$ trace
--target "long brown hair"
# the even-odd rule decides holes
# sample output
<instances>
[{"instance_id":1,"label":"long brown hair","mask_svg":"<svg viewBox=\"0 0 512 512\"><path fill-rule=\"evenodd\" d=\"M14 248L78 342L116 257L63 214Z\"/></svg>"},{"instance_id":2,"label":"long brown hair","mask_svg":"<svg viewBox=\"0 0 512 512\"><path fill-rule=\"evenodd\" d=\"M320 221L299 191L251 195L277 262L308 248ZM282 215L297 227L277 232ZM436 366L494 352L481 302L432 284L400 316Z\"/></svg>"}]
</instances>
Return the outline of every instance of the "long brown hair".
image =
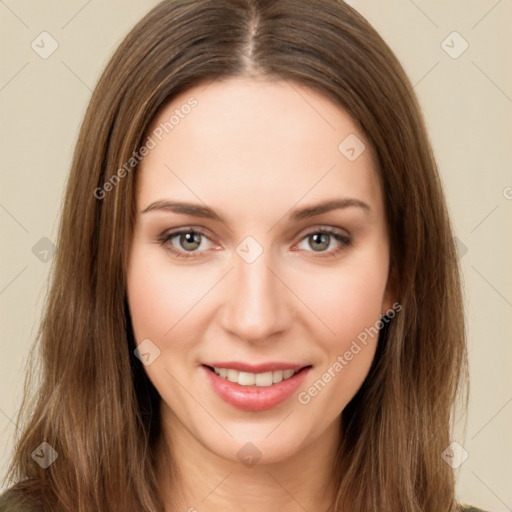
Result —
<instances>
[{"instance_id":1,"label":"long brown hair","mask_svg":"<svg viewBox=\"0 0 512 512\"><path fill-rule=\"evenodd\" d=\"M135 347L126 300L126 270L134 220L135 167L127 169L105 195L96 193L140 148L151 120L166 101L195 85L229 77L256 76L275 81L284 80L307 86L323 94L348 112L364 131L377 156L390 236L391 270L402 309L381 337L368 378L342 413L343 434L333 478L338 492L333 510L447 512L456 509L453 469L440 456L450 442L453 407L460 395L467 404L467 367L461 291L455 246L439 177L417 101L402 67L378 34L355 10L338 0L171 0L158 4L132 29L108 64L95 89L80 132L69 178L47 302L24 400L19 419L20 433L9 474L12 495L35 501L46 510L83 512L98 511L163 511L155 476L155 448L160 426L159 397L132 351ZM58 453L58 460L46 469L35 463L30 454L45 440ZM32 375L38 376L37 393L30 394Z\"/></svg>"}]
</instances>

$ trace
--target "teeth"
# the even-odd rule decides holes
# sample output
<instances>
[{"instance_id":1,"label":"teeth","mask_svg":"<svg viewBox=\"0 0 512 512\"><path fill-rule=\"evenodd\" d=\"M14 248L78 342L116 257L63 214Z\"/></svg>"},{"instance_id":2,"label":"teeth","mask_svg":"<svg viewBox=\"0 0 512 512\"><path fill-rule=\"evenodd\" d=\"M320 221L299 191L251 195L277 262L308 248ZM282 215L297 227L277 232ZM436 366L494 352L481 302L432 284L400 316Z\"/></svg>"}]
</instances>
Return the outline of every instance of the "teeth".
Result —
<instances>
[{"instance_id":1,"label":"teeth","mask_svg":"<svg viewBox=\"0 0 512 512\"><path fill-rule=\"evenodd\" d=\"M254 385L255 383L256 374L245 372L239 372L238 379L238 383L241 385L247 385L245 386Z\"/></svg>"},{"instance_id":2,"label":"teeth","mask_svg":"<svg viewBox=\"0 0 512 512\"><path fill-rule=\"evenodd\" d=\"M256 374L248 372L241 372L232 369L218 368L214 368L214 372L221 377L226 379L231 382L239 384L239 385L248 386L254 385L260 387L267 387L292 377L297 372L294 370L282 370L265 372Z\"/></svg>"},{"instance_id":3,"label":"teeth","mask_svg":"<svg viewBox=\"0 0 512 512\"><path fill-rule=\"evenodd\" d=\"M263 387L270 386L273 384L273 372L270 371L268 372L257 374L255 374L255 385Z\"/></svg>"},{"instance_id":4,"label":"teeth","mask_svg":"<svg viewBox=\"0 0 512 512\"><path fill-rule=\"evenodd\" d=\"M283 373L283 379L287 379L294 375L295 371L293 370L284 370Z\"/></svg>"},{"instance_id":5,"label":"teeth","mask_svg":"<svg viewBox=\"0 0 512 512\"><path fill-rule=\"evenodd\" d=\"M273 383L277 383L282 381L283 379L283 371L274 371L273 373L272 371L273 379Z\"/></svg>"},{"instance_id":6,"label":"teeth","mask_svg":"<svg viewBox=\"0 0 512 512\"><path fill-rule=\"evenodd\" d=\"M230 380L228 381L236 383L238 382L239 372L235 370L231 369L228 369L227 372L227 380Z\"/></svg>"}]
</instances>

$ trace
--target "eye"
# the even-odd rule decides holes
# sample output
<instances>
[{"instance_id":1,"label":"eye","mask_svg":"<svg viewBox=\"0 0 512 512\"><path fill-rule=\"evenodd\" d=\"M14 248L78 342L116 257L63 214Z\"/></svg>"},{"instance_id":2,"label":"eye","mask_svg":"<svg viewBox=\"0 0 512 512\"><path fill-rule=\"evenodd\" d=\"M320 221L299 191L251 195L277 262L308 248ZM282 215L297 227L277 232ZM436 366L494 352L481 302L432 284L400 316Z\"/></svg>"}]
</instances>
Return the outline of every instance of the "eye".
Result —
<instances>
[{"instance_id":1,"label":"eye","mask_svg":"<svg viewBox=\"0 0 512 512\"><path fill-rule=\"evenodd\" d=\"M318 228L307 233L300 243L305 244L313 250L311 251L307 248L302 247L302 249L310 252L318 253L318 257L329 257L337 255L351 244L352 240L350 236L346 233L333 228L325 227L327 228Z\"/></svg>"},{"instance_id":2,"label":"eye","mask_svg":"<svg viewBox=\"0 0 512 512\"><path fill-rule=\"evenodd\" d=\"M203 257L208 249L208 245L213 243L207 235L201 230L197 228L188 227L164 232L158 239L159 243L174 255L179 258L187 259L192 258ZM352 240L347 233L334 228L326 227L312 230L304 236L297 246L303 251L317 253L317 257L331 257L337 255L351 244ZM309 248L299 247L305 242Z\"/></svg>"},{"instance_id":3,"label":"eye","mask_svg":"<svg viewBox=\"0 0 512 512\"><path fill-rule=\"evenodd\" d=\"M204 246L207 245L206 241L211 241L206 235L206 234L196 228L181 228L176 230L164 232L158 239L158 240L163 246L177 257L186 259L192 257L200 257L204 255L195 253L203 253L208 248Z\"/></svg>"}]
</instances>

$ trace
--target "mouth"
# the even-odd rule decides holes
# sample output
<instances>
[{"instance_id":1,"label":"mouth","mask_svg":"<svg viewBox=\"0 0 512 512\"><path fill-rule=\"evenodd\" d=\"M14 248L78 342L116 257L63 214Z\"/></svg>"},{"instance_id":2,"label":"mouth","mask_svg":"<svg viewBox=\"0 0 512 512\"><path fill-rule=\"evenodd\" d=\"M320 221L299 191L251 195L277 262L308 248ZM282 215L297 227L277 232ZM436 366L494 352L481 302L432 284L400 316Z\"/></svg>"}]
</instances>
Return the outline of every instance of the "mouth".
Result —
<instances>
[{"instance_id":1,"label":"mouth","mask_svg":"<svg viewBox=\"0 0 512 512\"><path fill-rule=\"evenodd\" d=\"M237 369L218 366L203 365L209 370L221 378L242 386L268 387L289 379L304 369L312 367L310 365L296 369L290 368L255 372L253 371L241 371Z\"/></svg>"},{"instance_id":2,"label":"mouth","mask_svg":"<svg viewBox=\"0 0 512 512\"><path fill-rule=\"evenodd\" d=\"M202 364L201 368L213 390L224 402L238 409L251 412L258 412L270 409L287 400L299 387L304 381L312 366L295 365L276 363L255 366L241 363L213 363L211 364ZM246 371L250 369L254 371Z\"/></svg>"}]
</instances>

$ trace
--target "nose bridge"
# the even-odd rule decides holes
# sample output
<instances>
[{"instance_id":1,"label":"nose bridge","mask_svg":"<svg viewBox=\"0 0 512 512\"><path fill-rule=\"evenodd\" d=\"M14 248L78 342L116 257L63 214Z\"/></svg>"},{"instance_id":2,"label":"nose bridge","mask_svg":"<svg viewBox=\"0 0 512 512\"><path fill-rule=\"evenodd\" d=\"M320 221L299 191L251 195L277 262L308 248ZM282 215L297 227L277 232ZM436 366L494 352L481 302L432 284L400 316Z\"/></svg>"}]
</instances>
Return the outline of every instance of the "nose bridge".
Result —
<instances>
[{"instance_id":1,"label":"nose bridge","mask_svg":"<svg viewBox=\"0 0 512 512\"><path fill-rule=\"evenodd\" d=\"M286 300L284 287L272 270L271 252L259 250L259 256L257 247L248 245L240 244L234 259L235 270L231 273L230 287L223 305L224 309L224 328L244 340L263 340L270 337L274 333L284 329L290 316L287 312L288 307Z\"/></svg>"}]
</instances>

